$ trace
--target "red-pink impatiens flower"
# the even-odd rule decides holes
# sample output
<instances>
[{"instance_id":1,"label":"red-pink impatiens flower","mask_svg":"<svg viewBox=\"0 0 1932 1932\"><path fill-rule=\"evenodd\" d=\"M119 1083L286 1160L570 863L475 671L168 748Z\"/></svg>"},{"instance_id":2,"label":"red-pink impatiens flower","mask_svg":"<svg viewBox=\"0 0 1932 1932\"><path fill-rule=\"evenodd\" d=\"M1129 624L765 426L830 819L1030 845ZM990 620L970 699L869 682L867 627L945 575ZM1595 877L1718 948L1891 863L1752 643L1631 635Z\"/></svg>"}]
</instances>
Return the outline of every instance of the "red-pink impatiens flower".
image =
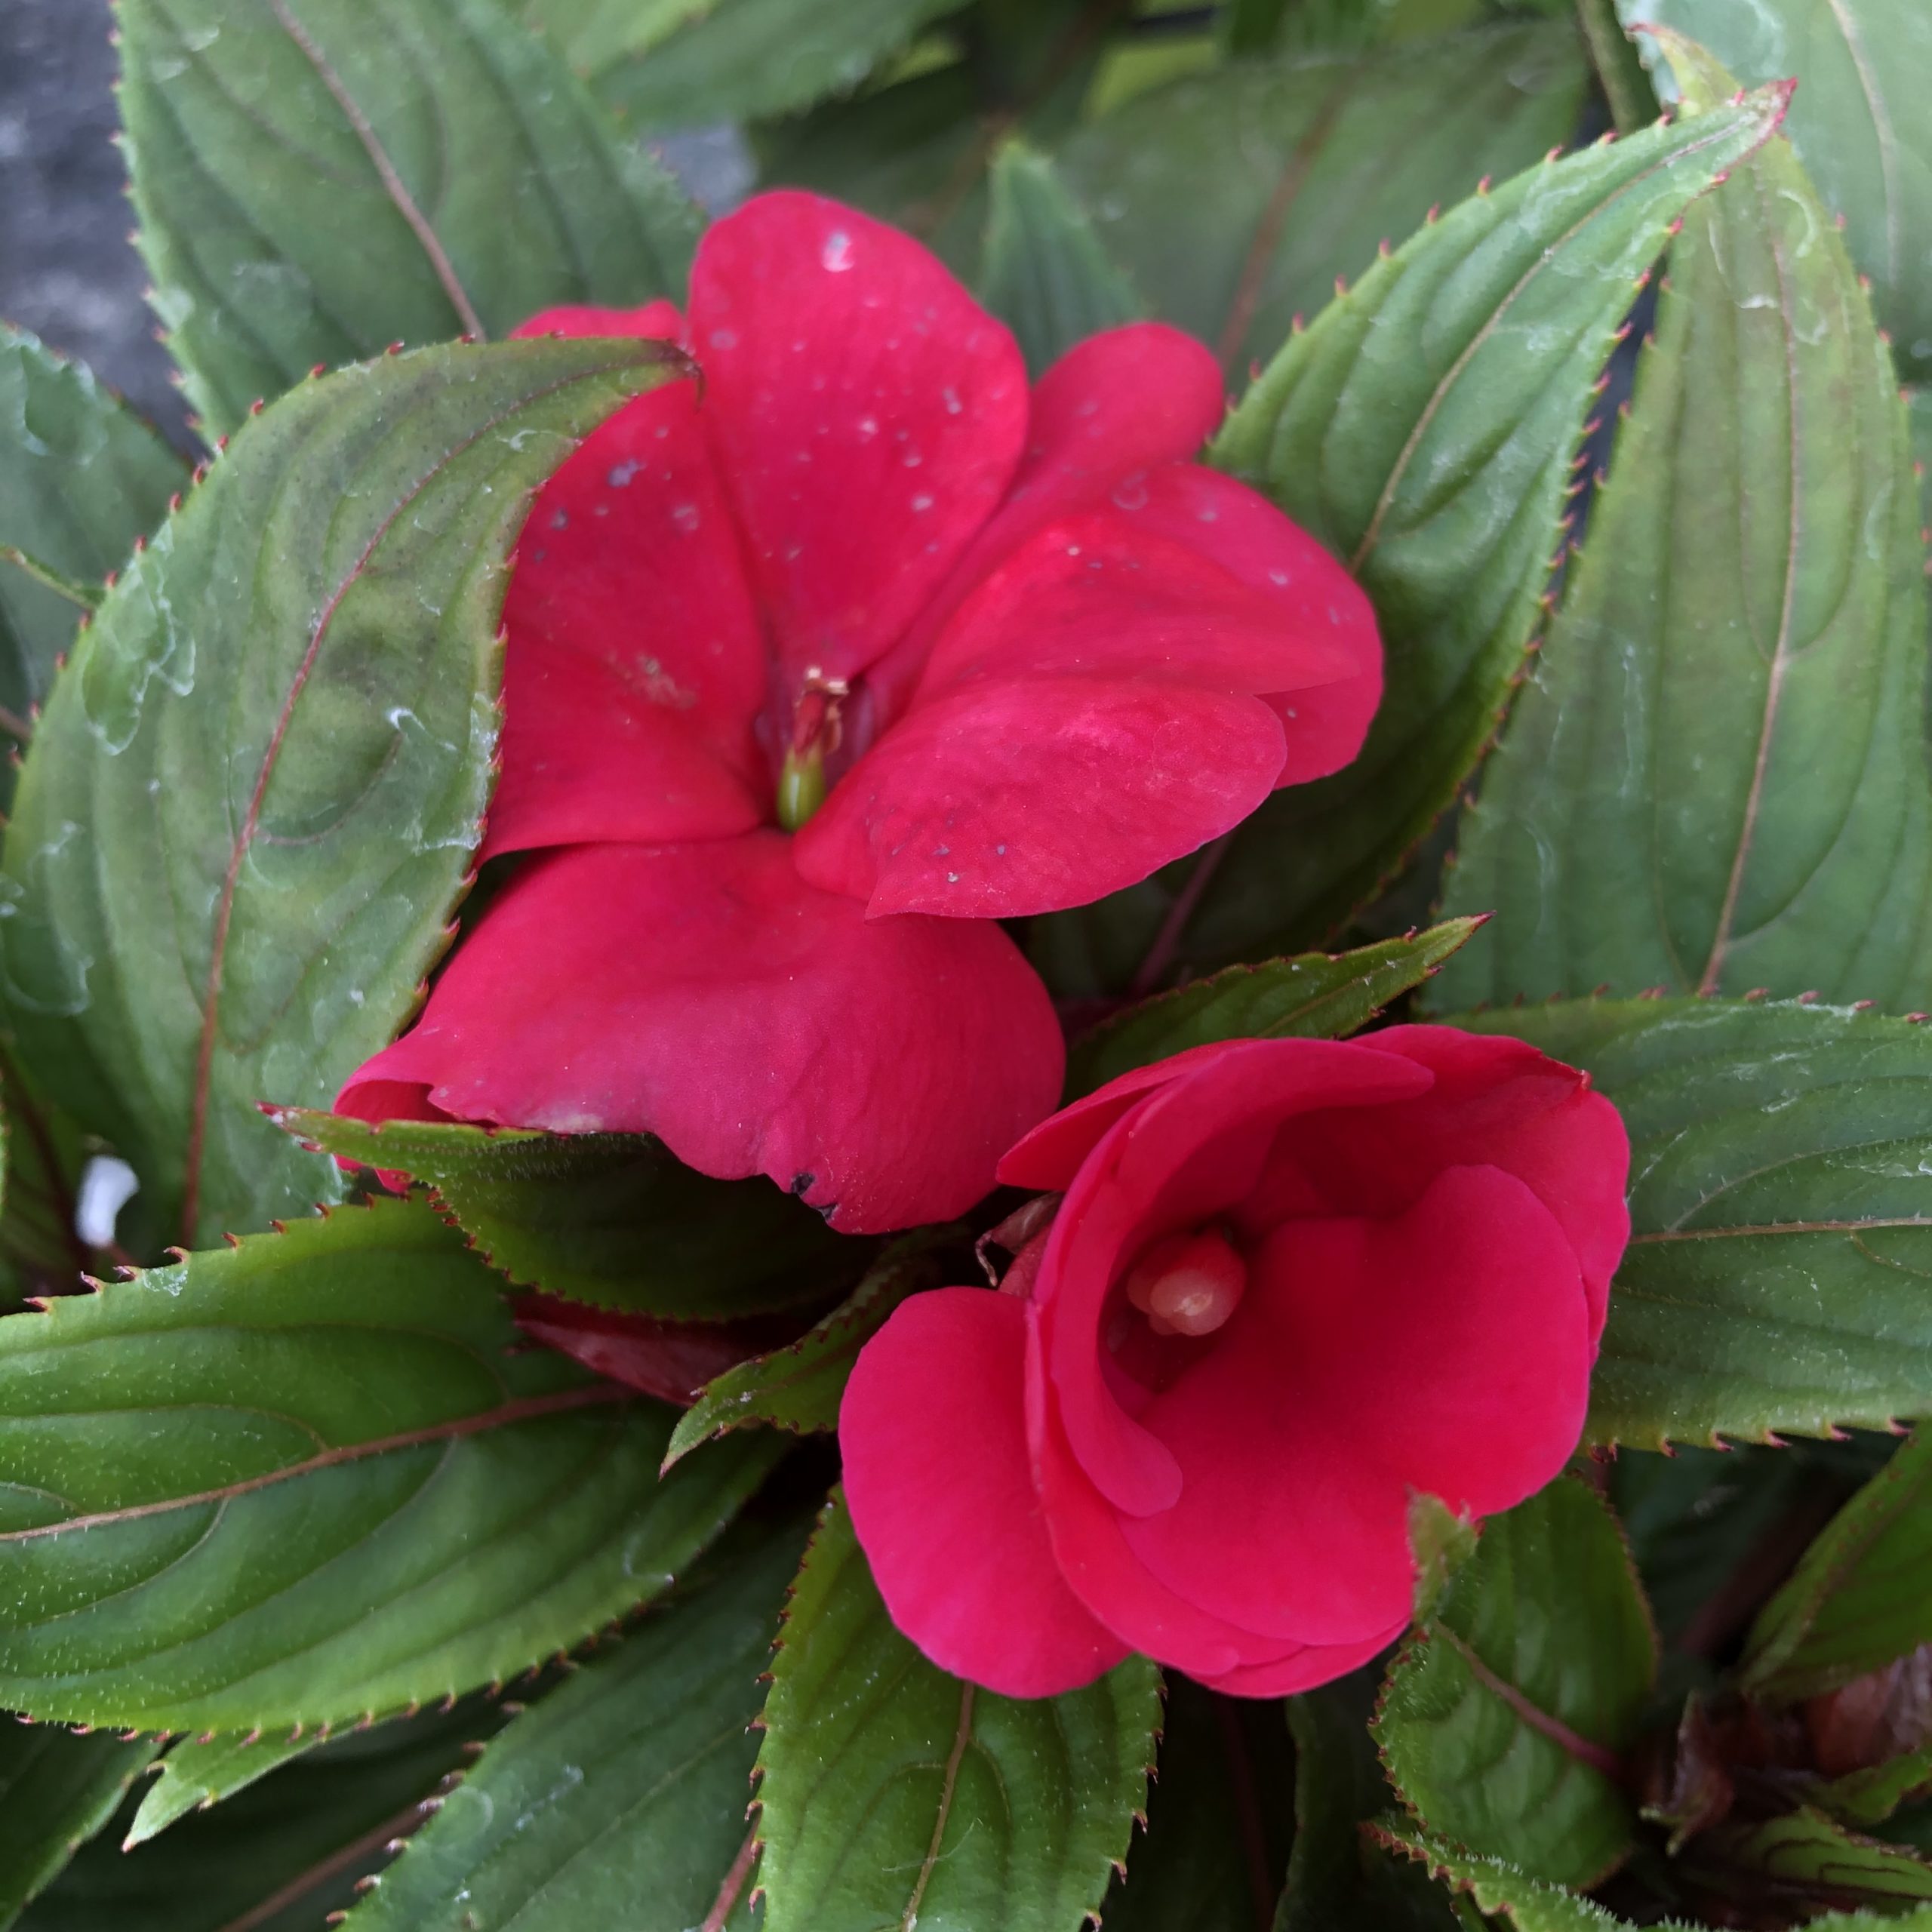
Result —
<instances>
[{"instance_id":1,"label":"red-pink impatiens flower","mask_svg":"<svg viewBox=\"0 0 1932 1932\"><path fill-rule=\"evenodd\" d=\"M1380 650L1367 603L1339 565L1258 495L1192 460L1223 407L1217 366L1198 343L1152 324L1115 330L1081 343L1029 391L1015 343L929 253L903 234L822 198L764 195L708 230L692 270L689 310L551 311L524 331L680 337L702 371L636 399L587 441L541 491L520 543L509 597L502 772L484 851L532 856L464 937L414 1029L357 1072L337 1103L350 1113L655 1133L687 1164L721 1177L765 1174L858 1232L951 1216L987 1190L998 1153L1057 1100L1063 1050L1045 991L997 920L1081 904L1136 881L1239 823L1275 787L1334 771L1357 751L1380 693Z\"/></svg>"},{"instance_id":2,"label":"red-pink impatiens flower","mask_svg":"<svg viewBox=\"0 0 1932 1932\"><path fill-rule=\"evenodd\" d=\"M1008 1695L1051 1695L1080 1686L1137 1650L1226 1692L1275 1697L1326 1681L1374 1657L1408 1621L1414 1580L1407 1509L1418 1493L1477 1517L1509 1508L1553 1479L1578 1443L1612 1275L1627 1240L1628 1141L1618 1112L1577 1072L1518 1041L1434 1026L1400 1026L1349 1041L1240 1041L1201 1048L1122 1078L1038 1127L1000 1164L1002 1181L1064 1194L1053 1223L1017 1257L1001 1291L955 1287L913 1297L862 1352L844 1397L839 1429L851 1519L894 1621L946 1669Z\"/></svg>"}]
</instances>

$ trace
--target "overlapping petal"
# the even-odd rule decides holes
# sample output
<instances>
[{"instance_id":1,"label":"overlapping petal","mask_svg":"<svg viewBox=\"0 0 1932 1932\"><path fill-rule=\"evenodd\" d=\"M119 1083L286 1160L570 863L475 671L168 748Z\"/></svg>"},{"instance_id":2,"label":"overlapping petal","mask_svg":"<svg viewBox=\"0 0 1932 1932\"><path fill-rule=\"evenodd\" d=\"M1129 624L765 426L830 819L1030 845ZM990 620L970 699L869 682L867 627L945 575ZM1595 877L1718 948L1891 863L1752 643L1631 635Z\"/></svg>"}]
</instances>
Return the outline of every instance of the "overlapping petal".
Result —
<instances>
[{"instance_id":1,"label":"overlapping petal","mask_svg":"<svg viewBox=\"0 0 1932 1932\"><path fill-rule=\"evenodd\" d=\"M454 1118L568 1131L651 1131L691 1167L722 1178L768 1174L851 1232L878 1232L952 1217L987 1192L1000 1149L1051 1106L1061 1077L1061 1035L1044 988L998 926L915 918L868 923L856 902L817 891L798 878L782 835L761 832L698 844L582 847L531 863L464 937L414 1029L360 1070L337 1103L351 1114L392 1109L400 1085Z\"/></svg>"},{"instance_id":2,"label":"overlapping petal","mask_svg":"<svg viewBox=\"0 0 1932 1932\"><path fill-rule=\"evenodd\" d=\"M781 671L793 683L811 668L841 679L857 676L902 636L1005 495L1026 443L1029 398L1023 364L1008 330L988 315L931 253L901 232L814 194L785 190L759 195L706 232L691 271L691 342L705 372L708 426L747 542L750 571Z\"/></svg>"},{"instance_id":3,"label":"overlapping petal","mask_svg":"<svg viewBox=\"0 0 1932 1932\"><path fill-rule=\"evenodd\" d=\"M1275 601L1201 555L1106 512L1072 517L1028 540L964 601L934 646L907 713L844 777L799 839L800 869L817 884L864 897L875 913L914 911L976 918L1017 916L1084 903L1130 884L1240 823L1274 788L1287 754L1281 716L1262 697L1347 678L1353 660L1327 637L1305 638L1284 623Z\"/></svg>"},{"instance_id":4,"label":"overlapping petal","mask_svg":"<svg viewBox=\"0 0 1932 1932\"><path fill-rule=\"evenodd\" d=\"M1031 1473L1023 1412L1026 1309L1016 1297L960 1287L918 1296L900 1306L856 1364L841 1404L844 1484L855 1528L866 1547L881 1552L872 1571L896 1624L942 1666L1008 1696L1044 1696L1091 1680L1124 1658L1128 1647L1084 1609L1054 1561Z\"/></svg>"}]
</instances>

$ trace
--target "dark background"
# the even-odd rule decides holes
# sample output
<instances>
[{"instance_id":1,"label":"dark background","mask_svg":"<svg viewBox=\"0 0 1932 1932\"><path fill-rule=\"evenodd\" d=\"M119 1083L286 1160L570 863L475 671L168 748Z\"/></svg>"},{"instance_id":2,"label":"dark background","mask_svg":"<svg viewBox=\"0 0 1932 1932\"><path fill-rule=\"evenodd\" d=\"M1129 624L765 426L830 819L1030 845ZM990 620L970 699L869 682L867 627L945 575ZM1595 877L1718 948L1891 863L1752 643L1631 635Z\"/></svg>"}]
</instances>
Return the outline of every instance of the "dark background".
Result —
<instances>
[{"instance_id":1,"label":"dark background","mask_svg":"<svg viewBox=\"0 0 1932 1932\"><path fill-rule=\"evenodd\" d=\"M0 317L34 331L53 347L85 361L178 441L186 439L185 410L143 297L145 272L128 238L133 223L119 151L112 140L117 121L112 85L116 69L108 0L0 0Z\"/></svg>"}]
</instances>

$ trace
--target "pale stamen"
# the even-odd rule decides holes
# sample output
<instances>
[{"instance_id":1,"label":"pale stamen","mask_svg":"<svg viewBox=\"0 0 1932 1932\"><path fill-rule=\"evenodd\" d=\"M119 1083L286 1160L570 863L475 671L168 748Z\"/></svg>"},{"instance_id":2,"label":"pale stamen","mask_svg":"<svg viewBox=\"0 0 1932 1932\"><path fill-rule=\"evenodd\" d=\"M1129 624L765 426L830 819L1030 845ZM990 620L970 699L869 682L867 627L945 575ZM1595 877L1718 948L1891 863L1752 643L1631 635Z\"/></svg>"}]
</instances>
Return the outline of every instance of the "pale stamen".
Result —
<instances>
[{"instance_id":1,"label":"pale stamen","mask_svg":"<svg viewBox=\"0 0 1932 1932\"><path fill-rule=\"evenodd\" d=\"M1247 1264L1227 1237L1215 1229L1191 1233L1171 1236L1151 1247L1126 1277L1125 1291L1130 1303L1148 1316L1150 1327L1157 1335L1204 1336L1217 1331L1232 1318L1247 1287Z\"/></svg>"}]
</instances>

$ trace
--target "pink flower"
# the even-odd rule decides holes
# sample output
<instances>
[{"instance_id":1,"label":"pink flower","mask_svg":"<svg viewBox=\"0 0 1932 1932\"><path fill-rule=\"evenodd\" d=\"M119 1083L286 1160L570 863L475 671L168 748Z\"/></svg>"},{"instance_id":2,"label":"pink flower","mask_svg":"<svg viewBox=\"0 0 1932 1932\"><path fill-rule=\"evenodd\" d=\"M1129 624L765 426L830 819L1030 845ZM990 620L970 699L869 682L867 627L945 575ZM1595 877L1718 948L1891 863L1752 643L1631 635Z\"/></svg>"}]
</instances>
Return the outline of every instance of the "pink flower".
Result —
<instances>
[{"instance_id":1,"label":"pink flower","mask_svg":"<svg viewBox=\"0 0 1932 1932\"><path fill-rule=\"evenodd\" d=\"M1509 1508L1552 1480L1577 1444L1612 1275L1626 1242L1628 1142L1619 1115L1578 1073L1517 1041L1405 1026L1350 1041L1242 1041L1201 1048L1121 1078L1038 1127L1000 1164L1004 1182L1065 1192L1055 1220L1015 1261L1002 1292L955 1287L912 1297L863 1351L844 1395L839 1428L851 1517L895 1623L944 1669L1008 1695L1046 1695L1078 1687L1137 1650L1227 1692L1274 1697L1327 1681L1374 1656L1407 1622L1414 1580L1407 1509L1418 1491L1478 1516Z\"/></svg>"},{"instance_id":2,"label":"pink flower","mask_svg":"<svg viewBox=\"0 0 1932 1932\"><path fill-rule=\"evenodd\" d=\"M819 197L766 194L707 232L693 270L689 310L552 311L524 331L683 336L703 373L638 398L591 438L541 491L522 537L509 596L503 767L484 851L537 855L467 933L413 1031L357 1072L337 1105L365 1118L445 1116L556 1130L650 1131L708 1174L771 1176L857 1232L951 1216L986 1191L998 1153L1057 1100L1063 1049L1048 996L998 920L1084 903L1134 882L1238 824L1275 787L1337 770L1358 749L1380 692L1380 651L1367 603L1339 566L1257 494L1190 460L1224 406L1216 365L1197 343L1152 324L1110 331L1075 348L1029 393L1014 343L927 251L901 233Z\"/></svg>"}]
</instances>

